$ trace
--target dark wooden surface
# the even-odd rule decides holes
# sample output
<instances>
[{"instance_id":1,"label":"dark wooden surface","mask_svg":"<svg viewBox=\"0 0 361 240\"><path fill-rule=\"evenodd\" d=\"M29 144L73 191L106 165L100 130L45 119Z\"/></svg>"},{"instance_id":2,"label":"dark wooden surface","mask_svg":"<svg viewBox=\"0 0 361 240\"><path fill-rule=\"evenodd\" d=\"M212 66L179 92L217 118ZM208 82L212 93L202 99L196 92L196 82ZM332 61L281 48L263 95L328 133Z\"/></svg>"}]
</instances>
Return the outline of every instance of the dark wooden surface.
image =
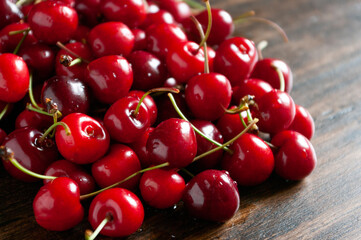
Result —
<instances>
[{"instance_id":1,"label":"dark wooden surface","mask_svg":"<svg viewBox=\"0 0 361 240\"><path fill-rule=\"evenodd\" d=\"M139 232L127 239L361 239L361 92L361 2L357 0L296 0L292 1L276 0L212 0L214 6L225 8L234 16L246 11L255 10L257 15L277 22L286 32L290 40L289 44L284 44L280 36L268 26L258 23L244 23L237 26L237 33L252 39L256 42L267 40L270 46L263 52L264 56L283 59L291 66L294 76L294 88L291 94L296 103L307 107L315 119L316 133L312 141L318 156L318 164L311 176L300 182L286 182L274 176L260 186L240 189L241 201L240 209L234 218L223 224L210 223L193 219L184 213L182 205L173 210L157 211L146 209L146 219ZM11 179L4 170L0 167L0 240L25 239L82 239L84 230L90 226L86 221L70 231L58 233L46 231L36 224L32 211L32 200L41 184L27 184Z\"/></svg>"}]
</instances>

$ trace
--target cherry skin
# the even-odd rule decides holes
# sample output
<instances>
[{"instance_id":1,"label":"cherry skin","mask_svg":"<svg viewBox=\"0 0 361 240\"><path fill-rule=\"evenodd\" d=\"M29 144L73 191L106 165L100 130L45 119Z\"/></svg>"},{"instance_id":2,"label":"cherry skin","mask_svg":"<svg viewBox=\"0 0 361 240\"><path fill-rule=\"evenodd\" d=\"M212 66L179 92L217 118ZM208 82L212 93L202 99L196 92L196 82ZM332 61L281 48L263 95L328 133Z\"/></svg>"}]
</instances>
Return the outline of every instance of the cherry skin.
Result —
<instances>
[{"instance_id":1,"label":"cherry skin","mask_svg":"<svg viewBox=\"0 0 361 240\"><path fill-rule=\"evenodd\" d=\"M257 107L255 110L255 114L259 121L257 124L260 130L264 132L274 134L279 132L288 128L292 122L295 116L295 104L293 100L290 95L285 92L280 91L274 88L273 90L265 94L260 98L256 101Z\"/></svg>"},{"instance_id":2,"label":"cherry skin","mask_svg":"<svg viewBox=\"0 0 361 240\"><path fill-rule=\"evenodd\" d=\"M51 78L44 82L41 94L42 102L45 107L47 104L47 99L50 99L57 105L58 109L62 114L63 117L71 113L76 113L74 112L83 113L87 113L89 109L90 105L90 93L88 88L81 80L70 77L62 76L56 76Z\"/></svg>"},{"instance_id":3,"label":"cherry skin","mask_svg":"<svg viewBox=\"0 0 361 240\"><path fill-rule=\"evenodd\" d=\"M146 129L146 130L137 140L129 144L130 148L131 147L138 157L141 164L142 168L146 168L150 166L151 165L150 161L146 147L146 144L150 134L154 129L153 127L150 127Z\"/></svg>"},{"instance_id":4,"label":"cherry skin","mask_svg":"<svg viewBox=\"0 0 361 240\"><path fill-rule=\"evenodd\" d=\"M228 78L233 86L240 84L245 79L249 78L250 74L258 59L257 51L255 46L253 42L245 38L239 37L233 37L222 42L216 52L216 56L214 60L214 67L215 71L224 75Z\"/></svg>"},{"instance_id":5,"label":"cherry skin","mask_svg":"<svg viewBox=\"0 0 361 240\"><path fill-rule=\"evenodd\" d=\"M216 73L205 74L197 75L191 78L188 83L185 90L185 96L187 104L194 116L199 119L207 120L212 121L217 119L222 116L225 111L230 103L231 99L232 92L231 85L228 79L224 76L220 74Z\"/></svg>"},{"instance_id":6,"label":"cherry skin","mask_svg":"<svg viewBox=\"0 0 361 240\"><path fill-rule=\"evenodd\" d=\"M9 53L4 54L0 55L0 101L9 102L16 102L20 100L24 97L28 90L29 84L29 71L27 66L24 60L20 57L16 55Z\"/></svg>"},{"instance_id":7,"label":"cherry skin","mask_svg":"<svg viewBox=\"0 0 361 240\"><path fill-rule=\"evenodd\" d=\"M110 142L110 138L107 131L99 122L83 113L71 113L63 118L62 122L68 125L71 134L67 135L63 126L57 126L55 134L55 140L59 151L64 158L72 162L79 164L86 164L91 163L102 157L108 150Z\"/></svg>"},{"instance_id":8,"label":"cherry skin","mask_svg":"<svg viewBox=\"0 0 361 240\"><path fill-rule=\"evenodd\" d=\"M84 24L88 26L92 27L96 25L100 22L101 18L101 10L100 6L101 4L101 0L77 0L75 4L75 8L79 16L80 21Z\"/></svg>"},{"instance_id":9,"label":"cherry skin","mask_svg":"<svg viewBox=\"0 0 361 240\"><path fill-rule=\"evenodd\" d=\"M10 35L9 33L13 31L16 31L25 30L29 28L29 24L25 23L17 22L19 23L13 23L6 26L2 29L0 31L0 52L2 53L9 52L13 52L23 36L23 34L18 34ZM33 44L37 42L36 38L34 36L32 31L29 31L21 47L27 46Z\"/></svg>"},{"instance_id":10,"label":"cherry skin","mask_svg":"<svg viewBox=\"0 0 361 240\"><path fill-rule=\"evenodd\" d=\"M47 129L54 123L52 117L33 111L26 109L17 115L15 122L15 128L30 127L37 129L41 131L45 131Z\"/></svg>"},{"instance_id":11,"label":"cherry skin","mask_svg":"<svg viewBox=\"0 0 361 240\"><path fill-rule=\"evenodd\" d=\"M156 124L168 119L173 118L179 118L178 114L175 110L169 98L166 94L157 97L156 100L157 107L158 109L157 120ZM185 93L181 92L180 93L173 95L173 96L178 107L185 116L189 116L190 114L189 110L186 103L184 94ZM168 87L176 87L174 84L173 86L165 85Z\"/></svg>"},{"instance_id":12,"label":"cherry skin","mask_svg":"<svg viewBox=\"0 0 361 240\"><path fill-rule=\"evenodd\" d=\"M247 119L247 113L242 111L241 115L238 113L234 114L230 114L226 113L223 116L218 119L217 123L217 127L221 133L224 139L224 141L228 141L230 140L246 128L243 125L241 118L242 117L246 124L247 124L248 120ZM238 108L235 106L232 106L229 108L230 110Z\"/></svg>"},{"instance_id":13,"label":"cherry skin","mask_svg":"<svg viewBox=\"0 0 361 240\"><path fill-rule=\"evenodd\" d=\"M246 133L239 138L231 145L230 149L234 151L232 155L226 154L222 160L222 168L230 173L230 175L239 185L244 186L251 186L259 184L265 181L271 174L274 168L274 159L272 151L268 145L260 138L257 136L252 134Z\"/></svg>"},{"instance_id":14,"label":"cherry skin","mask_svg":"<svg viewBox=\"0 0 361 240\"><path fill-rule=\"evenodd\" d=\"M260 79L250 78L252 79L247 79L242 82L238 85L234 87L233 86L233 91L232 100L234 104L239 105L240 101L244 96L249 95L254 96L255 100L259 98L266 93L271 91L273 89L271 85L268 83Z\"/></svg>"},{"instance_id":15,"label":"cherry skin","mask_svg":"<svg viewBox=\"0 0 361 240\"><path fill-rule=\"evenodd\" d=\"M169 161L170 167L181 168L186 166L190 164L193 160L197 152L197 148L196 135L189 122L180 119L172 118L162 122L151 132L149 137L147 143L146 147L149 155L150 162L154 165L165 163Z\"/></svg>"},{"instance_id":16,"label":"cherry skin","mask_svg":"<svg viewBox=\"0 0 361 240\"><path fill-rule=\"evenodd\" d=\"M148 12L145 20L140 27L145 30L150 26L153 24L160 24L164 23L169 24L176 24L176 23L172 15L172 14L167 11L161 9L155 12Z\"/></svg>"},{"instance_id":17,"label":"cherry skin","mask_svg":"<svg viewBox=\"0 0 361 240\"><path fill-rule=\"evenodd\" d=\"M141 103L139 110L137 115L133 115L139 102L138 98L128 96L120 99L110 106L106 113L104 117L104 124L106 128L110 134L111 138L119 142L124 143L131 143L137 140L145 131L150 125L150 117L148 109L144 103Z\"/></svg>"},{"instance_id":18,"label":"cherry skin","mask_svg":"<svg viewBox=\"0 0 361 240\"><path fill-rule=\"evenodd\" d=\"M163 0L159 1L159 7L169 12L170 12L177 22L181 22L184 20L189 18L192 14L190 7L186 3L182 1L172 0Z\"/></svg>"},{"instance_id":19,"label":"cherry skin","mask_svg":"<svg viewBox=\"0 0 361 240\"><path fill-rule=\"evenodd\" d=\"M107 217L111 218L100 232L103 235L111 237L125 237L135 232L142 224L144 217L144 209L142 204L138 197L133 193L125 189L119 188L113 188L102 192L93 199L89 209L88 220L94 229Z\"/></svg>"},{"instance_id":20,"label":"cherry skin","mask_svg":"<svg viewBox=\"0 0 361 240\"><path fill-rule=\"evenodd\" d=\"M80 202L80 195L79 188L76 182L66 177L58 177L40 188L33 202L33 208L35 219L40 226L51 231L65 231L77 225L82 221L84 214L84 210Z\"/></svg>"},{"instance_id":21,"label":"cherry skin","mask_svg":"<svg viewBox=\"0 0 361 240\"><path fill-rule=\"evenodd\" d=\"M163 209L171 207L180 201L182 197L185 186L185 182L183 178L178 174L176 170L154 169L146 172L142 175L139 186L141 193L142 197L147 204L151 206L159 209Z\"/></svg>"},{"instance_id":22,"label":"cherry skin","mask_svg":"<svg viewBox=\"0 0 361 240\"><path fill-rule=\"evenodd\" d=\"M294 120L293 120L291 124L288 128L288 130L292 130L296 131L300 133L310 140L313 136L315 131L315 126L314 121L311 115L307 109L299 105L295 104L296 111Z\"/></svg>"},{"instance_id":23,"label":"cherry skin","mask_svg":"<svg viewBox=\"0 0 361 240\"><path fill-rule=\"evenodd\" d=\"M264 58L266 59L259 60L254 67L250 77L255 78L261 79L269 83L273 88L278 89L280 88L280 81L279 77L275 68L276 67L281 71L284 78L285 86L285 92L290 93L292 89L293 83L293 76L291 70L287 64L283 61L277 59L269 58Z\"/></svg>"},{"instance_id":24,"label":"cherry skin","mask_svg":"<svg viewBox=\"0 0 361 240\"><path fill-rule=\"evenodd\" d=\"M86 83L90 86L94 95L100 102L104 103L111 104L123 97L126 96L132 85L133 81L133 72L131 66L125 58L121 56L115 55L110 55L112 56L107 56L96 59L88 64L85 74Z\"/></svg>"},{"instance_id":25,"label":"cherry skin","mask_svg":"<svg viewBox=\"0 0 361 240\"><path fill-rule=\"evenodd\" d=\"M10 149L14 153L14 157L23 167L32 171L36 173L42 174L50 164L58 158L58 152L55 143L50 139L45 139L42 141L40 140L43 135L43 133L36 129L29 127L25 127L23 128L17 129L10 133L3 141L2 145ZM29 182L34 182L40 180L22 172L15 167L13 165L9 160L2 158L2 160L4 167L9 173L13 177L22 181Z\"/></svg>"},{"instance_id":26,"label":"cherry skin","mask_svg":"<svg viewBox=\"0 0 361 240\"><path fill-rule=\"evenodd\" d=\"M49 165L48 167L44 173L44 175L50 176L61 177L67 177L75 181L79 188L80 193L81 195L90 193L94 191L95 189L95 181L93 177L82 168L82 167L71 162L66 160L58 160ZM43 181L45 185L53 180L46 180Z\"/></svg>"},{"instance_id":27,"label":"cherry skin","mask_svg":"<svg viewBox=\"0 0 361 240\"><path fill-rule=\"evenodd\" d=\"M97 57L112 55L122 55L126 57L132 51L134 44L134 36L132 32L124 23L120 22L107 22L96 25L90 32L88 38L88 42L92 50L93 54Z\"/></svg>"},{"instance_id":28,"label":"cherry skin","mask_svg":"<svg viewBox=\"0 0 361 240\"><path fill-rule=\"evenodd\" d=\"M76 32L74 33L70 42L77 42L86 43L88 36L91 30L88 26L82 25L78 25Z\"/></svg>"},{"instance_id":29,"label":"cherry skin","mask_svg":"<svg viewBox=\"0 0 361 240\"><path fill-rule=\"evenodd\" d=\"M17 22L23 18L24 17L21 11L16 5L16 4L9 0L4 0L0 1L0 29L2 29L3 28L9 24L16 22Z\"/></svg>"},{"instance_id":30,"label":"cherry skin","mask_svg":"<svg viewBox=\"0 0 361 240\"><path fill-rule=\"evenodd\" d=\"M104 188L111 185L116 183L126 178L136 172L142 169L138 158L135 152L129 147L125 145L121 144L112 144L108 153L100 159L92 164L92 174L95 180L100 187ZM126 188L131 190L137 188L140 176L136 176L123 183L119 185L119 187Z\"/></svg>"},{"instance_id":31,"label":"cherry skin","mask_svg":"<svg viewBox=\"0 0 361 240\"><path fill-rule=\"evenodd\" d=\"M315 151L310 141L305 137L301 134L297 132L288 130L289 131L283 131L279 133L273 137L271 143L278 148L275 154L275 172L280 176L285 179L292 180L301 180L308 176L315 168L317 163L317 159Z\"/></svg>"},{"instance_id":32,"label":"cherry skin","mask_svg":"<svg viewBox=\"0 0 361 240\"><path fill-rule=\"evenodd\" d=\"M131 29L132 32L134 36L134 42L133 51L144 50L147 48L146 35L145 31L141 29L133 28L135 29Z\"/></svg>"},{"instance_id":33,"label":"cherry skin","mask_svg":"<svg viewBox=\"0 0 361 240\"><path fill-rule=\"evenodd\" d=\"M28 16L28 22L32 30L34 35L38 40L43 42L47 44L54 44L59 41L62 42L66 42L70 40L72 36L75 32L77 28L78 22L78 17L77 13L74 9L59 1L43 1L38 4L35 4L32 8Z\"/></svg>"},{"instance_id":34,"label":"cherry skin","mask_svg":"<svg viewBox=\"0 0 361 240\"><path fill-rule=\"evenodd\" d=\"M146 106L148 110L149 115L149 119L150 125L151 126L154 124L157 119L157 112L158 112L156 104L153 98L149 95L147 95L143 100L143 102ZM133 90L128 93L128 96L134 97L138 99L139 100L142 98L145 93L145 92L137 90Z\"/></svg>"},{"instance_id":35,"label":"cherry skin","mask_svg":"<svg viewBox=\"0 0 361 240\"><path fill-rule=\"evenodd\" d=\"M5 131L4 130L0 128L0 145L3 145L1 144L5 141L4 140L7 135Z\"/></svg>"},{"instance_id":36,"label":"cherry skin","mask_svg":"<svg viewBox=\"0 0 361 240\"><path fill-rule=\"evenodd\" d=\"M232 180L228 173L226 171L212 170L206 170L198 174L187 183L182 200L183 200L186 210L194 217L217 222L224 222L233 217L239 209L240 199L236 182Z\"/></svg>"}]
</instances>

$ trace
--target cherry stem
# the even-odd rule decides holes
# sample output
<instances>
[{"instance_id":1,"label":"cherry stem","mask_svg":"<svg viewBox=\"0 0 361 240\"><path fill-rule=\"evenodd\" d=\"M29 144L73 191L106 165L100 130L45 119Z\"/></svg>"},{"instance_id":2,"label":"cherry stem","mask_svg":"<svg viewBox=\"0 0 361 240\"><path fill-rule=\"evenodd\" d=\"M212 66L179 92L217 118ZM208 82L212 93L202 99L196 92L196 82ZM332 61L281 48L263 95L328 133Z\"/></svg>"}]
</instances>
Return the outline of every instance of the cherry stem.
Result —
<instances>
[{"instance_id":1,"label":"cherry stem","mask_svg":"<svg viewBox=\"0 0 361 240\"><path fill-rule=\"evenodd\" d=\"M204 73L206 73L206 74L210 72L209 68L208 55L207 45L206 40L203 45L204 47ZM191 18L192 22L193 21L197 28L201 37L201 39L205 39L205 38L202 26L201 25L197 19L192 15ZM197 52L199 51L202 46L200 44L198 48L196 51Z\"/></svg>"},{"instance_id":2,"label":"cherry stem","mask_svg":"<svg viewBox=\"0 0 361 240\"><path fill-rule=\"evenodd\" d=\"M40 110L43 110L43 108L42 108L36 103L33 93L33 87L32 89L33 82L33 78L32 73L30 73L29 80L29 96L31 104L36 108Z\"/></svg>"},{"instance_id":3,"label":"cherry stem","mask_svg":"<svg viewBox=\"0 0 361 240\"><path fill-rule=\"evenodd\" d=\"M204 0L204 1L206 5L208 16L208 23L206 32L204 37L199 45L200 47L204 45L204 44L207 40L210 34L210 33L212 26L212 18L211 7L209 1L210 0Z\"/></svg>"},{"instance_id":4,"label":"cherry stem","mask_svg":"<svg viewBox=\"0 0 361 240\"><path fill-rule=\"evenodd\" d=\"M203 10L204 8L205 7L201 4L195 1L191 0L183 0L184 2L188 4L191 8L198 10Z\"/></svg>"},{"instance_id":5,"label":"cherry stem","mask_svg":"<svg viewBox=\"0 0 361 240\"><path fill-rule=\"evenodd\" d=\"M41 114L49 116L53 116L54 115L40 109L36 108L31 104L27 104L27 109L31 111L37 112Z\"/></svg>"},{"instance_id":6,"label":"cherry stem","mask_svg":"<svg viewBox=\"0 0 361 240\"><path fill-rule=\"evenodd\" d=\"M30 28L25 28L27 29L23 29L9 32L8 35L10 35L10 36L19 34L23 33L27 31L30 31Z\"/></svg>"},{"instance_id":7,"label":"cherry stem","mask_svg":"<svg viewBox=\"0 0 361 240\"><path fill-rule=\"evenodd\" d=\"M81 58L77 58L73 60L72 60L69 65L68 67L70 67L74 66L83 62Z\"/></svg>"},{"instance_id":8,"label":"cherry stem","mask_svg":"<svg viewBox=\"0 0 361 240\"><path fill-rule=\"evenodd\" d=\"M237 107L239 108L231 109L226 109L225 112L227 114L234 114L243 112L249 109L248 105L244 105L242 106Z\"/></svg>"},{"instance_id":9,"label":"cherry stem","mask_svg":"<svg viewBox=\"0 0 361 240\"><path fill-rule=\"evenodd\" d=\"M227 142L220 146L212 149L211 150L204 153L195 157L193 160L193 162L198 160L215 152L231 144L244 134L250 130L253 126L255 124L259 121L258 120L256 117L254 120L250 122L248 126L241 132L233 138Z\"/></svg>"},{"instance_id":10,"label":"cherry stem","mask_svg":"<svg viewBox=\"0 0 361 240\"><path fill-rule=\"evenodd\" d=\"M19 7L24 6L22 5L27 4L33 2L33 0L20 0L16 2L16 6Z\"/></svg>"},{"instance_id":11,"label":"cherry stem","mask_svg":"<svg viewBox=\"0 0 361 240\"><path fill-rule=\"evenodd\" d=\"M268 46L268 42L264 40L260 42L259 42L257 46L258 56L259 56L259 60L262 60L263 58L262 51Z\"/></svg>"},{"instance_id":12,"label":"cherry stem","mask_svg":"<svg viewBox=\"0 0 361 240\"><path fill-rule=\"evenodd\" d=\"M244 120L240 112L239 115L239 116L241 120L242 124L246 129L247 125Z\"/></svg>"},{"instance_id":13,"label":"cherry stem","mask_svg":"<svg viewBox=\"0 0 361 240\"><path fill-rule=\"evenodd\" d=\"M20 48L28 34L30 30L30 28L27 28L23 33L23 35L21 39L14 50L13 53L14 54L16 55L18 52Z\"/></svg>"},{"instance_id":14,"label":"cherry stem","mask_svg":"<svg viewBox=\"0 0 361 240\"><path fill-rule=\"evenodd\" d=\"M181 111L177 105L175 100L172 94L170 93L169 92L168 97L169 97L172 104L174 108L180 117L184 120L190 123L194 131L201 136L210 142L214 144L219 147L222 147L226 152L230 154L233 154L233 151L228 148L226 147L228 146L222 146L222 144L212 139L207 136L197 128L191 123L189 121L184 115Z\"/></svg>"},{"instance_id":15,"label":"cherry stem","mask_svg":"<svg viewBox=\"0 0 361 240\"><path fill-rule=\"evenodd\" d=\"M134 177L142 173L156 169L161 168L168 166L169 166L169 162L165 162L165 163L143 169L140 170L130 175L124 179L109 186L94 192L80 196L80 200L86 199L90 197L94 196L106 190L116 187L124 182L125 182Z\"/></svg>"},{"instance_id":16,"label":"cherry stem","mask_svg":"<svg viewBox=\"0 0 361 240\"><path fill-rule=\"evenodd\" d=\"M141 105L144 100L149 94L157 92L169 92L178 93L180 92L179 89L173 88L161 87L159 88L155 88L151 89L145 93L143 95L139 101L135 110L133 113L133 117L137 117Z\"/></svg>"},{"instance_id":17,"label":"cherry stem","mask_svg":"<svg viewBox=\"0 0 361 240\"><path fill-rule=\"evenodd\" d=\"M94 240L100 232L105 226L108 222L112 220L112 219L111 215L107 215L93 232L91 230L87 230L85 233L85 239L88 240Z\"/></svg>"},{"instance_id":18,"label":"cherry stem","mask_svg":"<svg viewBox=\"0 0 361 240\"><path fill-rule=\"evenodd\" d=\"M0 120L4 117L6 113L9 108L10 103L7 103L3 109L0 113Z\"/></svg>"},{"instance_id":19,"label":"cherry stem","mask_svg":"<svg viewBox=\"0 0 361 240\"><path fill-rule=\"evenodd\" d=\"M190 172L190 171L185 168L181 168L181 170L191 177L193 178L194 176L195 175Z\"/></svg>"},{"instance_id":20,"label":"cherry stem","mask_svg":"<svg viewBox=\"0 0 361 240\"><path fill-rule=\"evenodd\" d=\"M53 130L54 129L58 126L62 126L65 129L66 135L70 135L71 133L71 132L67 124L63 122L56 122L50 126L44 133L42 137L40 137L39 141L43 141Z\"/></svg>"},{"instance_id":21,"label":"cherry stem","mask_svg":"<svg viewBox=\"0 0 361 240\"><path fill-rule=\"evenodd\" d=\"M278 67L274 64L270 65L273 67L271 68L274 68L278 75L280 82L280 86L279 90L284 92L285 90L285 82L283 74L279 67Z\"/></svg>"},{"instance_id":22,"label":"cherry stem","mask_svg":"<svg viewBox=\"0 0 361 240\"><path fill-rule=\"evenodd\" d=\"M264 140L265 143L270 147L272 151L276 151L280 148L276 146L269 142Z\"/></svg>"},{"instance_id":23,"label":"cherry stem","mask_svg":"<svg viewBox=\"0 0 361 240\"><path fill-rule=\"evenodd\" d=\"M79 55L68 48L60 42L57 42L56 45L60 48L64 50L77 58L82 59L80 60L88 64L91 62L83 58Z\"/></svg>"}]
</instances>

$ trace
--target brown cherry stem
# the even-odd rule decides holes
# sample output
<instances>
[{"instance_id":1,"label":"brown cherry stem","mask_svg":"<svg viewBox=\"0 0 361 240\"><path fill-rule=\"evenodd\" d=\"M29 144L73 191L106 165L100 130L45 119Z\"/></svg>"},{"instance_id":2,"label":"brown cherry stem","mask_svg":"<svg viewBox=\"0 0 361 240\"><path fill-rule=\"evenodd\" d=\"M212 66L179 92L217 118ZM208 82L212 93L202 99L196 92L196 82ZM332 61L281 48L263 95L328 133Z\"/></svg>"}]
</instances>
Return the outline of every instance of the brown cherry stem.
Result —
<instances>
[{"instance_id":1,"label":"brown cherry stem","mask_svg":"<svg viewBox=\"0 0 361 240\"><path fill-rule=\"evenodd\" d=\"M88 60L83 58L79 55L73 51L68 48L60 42L57 42L56 45L60 48L64 50L77 58L81 59L81 61L86 63L88 64L91 62Z\"/></svg>"},{"instance_id":2,"label":"brown cherry stem","mask_svg":"<svg viewBox=\"0 0 361 240\"><path fill-rule=\"evenodd\" d=\"M86 230L85 233L85 239L88 240L93 240L97 237L100 232L105 226L108 222L112 220L112 216L110 214L106 216L94 231L94 232L90 230Z\"/></svg>"},{"instance_id":3,"label":"brown cherry stem","mask_svg":"<svg viewBox=\"0 0 361 240\"><path fill-rule=\"evenodd\" d=\"M7 103L3 109L0 113L0 120L4 117L9 108L10 103Z\"/></svg>"},{"instance_id":4,"label":"brown cherry stem","mask_svg":"<svg viewBox=\"0 0 361 240\"><path fill-rule=\"evenodd\" d=\"M285 82L283 74L281 70L274 64L270 65L273 67L271 68L274 68L278 75L280 82L280 86L279 90L284 92L285 90Z\"/></svg>"}]
</instances>

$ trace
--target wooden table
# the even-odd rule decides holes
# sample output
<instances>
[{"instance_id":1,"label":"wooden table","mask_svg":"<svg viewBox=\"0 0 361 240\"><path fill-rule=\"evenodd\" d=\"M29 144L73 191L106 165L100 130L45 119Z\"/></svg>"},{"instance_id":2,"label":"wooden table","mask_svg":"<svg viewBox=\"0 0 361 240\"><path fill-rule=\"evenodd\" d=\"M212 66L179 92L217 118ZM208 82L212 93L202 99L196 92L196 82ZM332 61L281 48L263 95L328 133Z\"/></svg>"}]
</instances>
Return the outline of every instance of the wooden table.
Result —
<instances>
[{"instance_id":1,"label":"wooden table","mask_svg":"<svg viewBox=\"0 0 361 240\"><path fill-rule=\"evenodd\" d=\"M278 33L265 24L254 22L242 23L237 26L237 34L253 39L256 43L266 39L270 45L263 52L263 56L283 59L291 66L294 76L294 87L291 94L297 104L305 106L313 116L316 124L316 132L312 141L318 156L317 168L309 177L300 182L286 182L275 176L260 186L249 188L240 188L241 206L235 217L224 224L211 223L193 219L185 214L181 206L173 210L158 211L146 209L146 219L138 233L132 235L127 239L310 239L361 239L361 92L361 2L357 0L296 0L292 1L274 0L213 0L214 6L225 8L234 16L253 9L257 16L273 20L285 30L291 42L285 44ZM28 184L13 180L1 167L0 174L0 239L5 240L28 239L82 239L84 230L90 226L86 221L69 231L59 233L46 231L36 224L32 211L32 200L41 184Z\"/></svg>"}]
</instances>

